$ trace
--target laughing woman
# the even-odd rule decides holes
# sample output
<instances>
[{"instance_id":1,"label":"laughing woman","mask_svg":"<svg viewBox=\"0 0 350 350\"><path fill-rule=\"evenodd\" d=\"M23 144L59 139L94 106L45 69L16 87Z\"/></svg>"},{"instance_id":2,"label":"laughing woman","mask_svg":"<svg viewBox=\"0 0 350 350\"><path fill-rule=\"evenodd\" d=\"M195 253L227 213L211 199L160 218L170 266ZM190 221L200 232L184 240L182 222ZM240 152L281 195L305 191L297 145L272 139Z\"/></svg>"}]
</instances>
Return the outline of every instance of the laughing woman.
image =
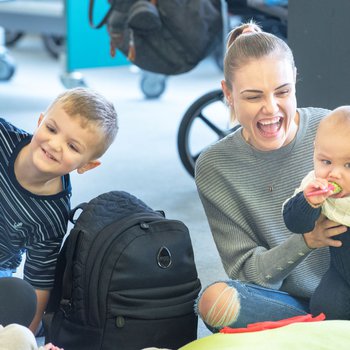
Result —
<instances>
[{"instance_id":1,"label":"laughing woman","mask_svg":"<svg viewBox=\"0 0 350 350\"><path fill-rule=\"evenodd\" d=\"M295 92L296 70L292 52L286 43L272 34L263 32L253 22L239 27L230 33L224 63L224 78L222 88L232 116L242 127L202 153L196 164L196 182L199 194L206 213L213 237L229 280L216 282L205 289L199 297L197 311L210 330L216 331L225 326L244 327L249 323L282 319L309 313L309 300L329 264L329 247L338 244L328 238L344 232L344 228L336 227L335 223L323 218L319 219L313 231L300 235L291 233L285 226L281 212L283 202L292 195L305 173L312 170L313 142L319 121L330 111L318 108L297 108Z\"/></svg>"}]
</instances>

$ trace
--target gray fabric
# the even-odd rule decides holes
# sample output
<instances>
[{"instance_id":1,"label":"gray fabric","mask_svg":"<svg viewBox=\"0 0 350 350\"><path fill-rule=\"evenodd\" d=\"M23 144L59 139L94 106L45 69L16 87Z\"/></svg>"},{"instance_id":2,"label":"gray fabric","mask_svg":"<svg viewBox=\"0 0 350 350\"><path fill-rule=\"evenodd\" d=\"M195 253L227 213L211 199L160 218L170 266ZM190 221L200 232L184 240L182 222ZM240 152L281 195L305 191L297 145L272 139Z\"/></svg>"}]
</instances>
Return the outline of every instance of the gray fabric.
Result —
<instances>
[{"instance_id":1,"label":"gray fabric","mask_svg":"<svg viewBox=\"0 0 350 350\"><path fill-rule=\"evenodd\" d=\"M12 324L5 327L0 326L0 350L40 350L44 348L40 348L38 349L36 341L34 336L32 332L27 328L23 326L16 324Z\"/></svg>"},{"instance_id":2,"label":"gray fabric","mask_svg":"<svg viewBox=\"0 0 350 350\"><path fill-rule=\"evenodd\" d=\"M258 151L245 142L240 129L202 152L196 164L196 182L199 194L203 204L216 245L220 254L225 271L230 278L250 282L269 288L280 289L298 297L310 297L329 264L329 248L312 250L307 247L302 235L292 234L284 225L282 214L282 203L291 196L305 174L313 168L313 142L318 123L329 111L324 109L312 108L298 109L300 116L300 125L295 139L291 144L271 152Z\"/></svg>"},{"instance_id":3,"label":"gray fabric","mask_svg":"<svg viewBox=\"0 0 350 350\"><path fill-rule=\"evenodd\" d=\"M29 327L35 315L37 303L37 297L34 288L27 282L19 278L13 277L4 277L0 279L0 324L4 326L14 323Z\"/></svg>"}]
</instances>

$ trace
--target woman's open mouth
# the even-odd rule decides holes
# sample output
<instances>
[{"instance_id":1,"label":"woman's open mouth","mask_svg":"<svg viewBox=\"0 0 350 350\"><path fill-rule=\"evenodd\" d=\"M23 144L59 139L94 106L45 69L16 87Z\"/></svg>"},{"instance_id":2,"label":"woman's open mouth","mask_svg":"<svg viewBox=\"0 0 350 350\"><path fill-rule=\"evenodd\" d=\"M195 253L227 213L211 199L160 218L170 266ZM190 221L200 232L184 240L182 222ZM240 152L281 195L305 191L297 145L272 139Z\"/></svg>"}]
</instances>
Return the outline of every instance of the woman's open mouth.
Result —
<instances>
[{"instance_id":1,"label":"woman's open mouth","mask_svg":"<svg viewBox=\"0 0 350 350\"><path fill-rule=\"evenodd\" d=\"M263 136L268 137L273 137L277 135L281 128L283 122L283 118L281 117L273 117L275 118L263 119L257 122L257 127Z\"/></svg>"}]
</instances>

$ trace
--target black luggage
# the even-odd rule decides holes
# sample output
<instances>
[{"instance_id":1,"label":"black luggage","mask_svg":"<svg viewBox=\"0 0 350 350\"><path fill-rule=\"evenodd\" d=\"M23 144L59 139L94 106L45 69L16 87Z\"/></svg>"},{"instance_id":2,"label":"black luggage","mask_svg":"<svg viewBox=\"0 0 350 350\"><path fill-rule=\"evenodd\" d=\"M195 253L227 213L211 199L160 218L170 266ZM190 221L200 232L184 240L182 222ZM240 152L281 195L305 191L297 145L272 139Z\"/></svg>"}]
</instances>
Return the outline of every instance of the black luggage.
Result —
<instances>
[{"instance_id":1,"label":"black luggage","mask_svg":"<svg viewBox=\"0 0 350 350\"><path fill-rule=\"evenodd\" d=\"M139 199L125 192L112 191L101 195L79 207L83 209L65 242L58 262L54 289L51 296L44 321L46 341L68 350L135 350L153 346L176 349L197 338L197 317L194 313L193 307L201 286L197 275L190 236L187 227L180 221L166 219L161 212L154 211Z\"/></svg>"}]
</instances>

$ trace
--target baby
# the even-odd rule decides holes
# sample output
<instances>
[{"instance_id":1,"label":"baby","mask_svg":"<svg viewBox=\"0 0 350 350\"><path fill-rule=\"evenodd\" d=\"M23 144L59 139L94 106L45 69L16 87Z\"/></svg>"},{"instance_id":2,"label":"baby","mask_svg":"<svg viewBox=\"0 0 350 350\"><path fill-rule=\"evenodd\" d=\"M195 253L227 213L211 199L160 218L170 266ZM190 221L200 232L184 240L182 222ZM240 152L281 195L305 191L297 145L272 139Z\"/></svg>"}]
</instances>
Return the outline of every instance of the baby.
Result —
<instances>
[{"instance_id":1,"label":"baby","mask_svg":"<svg viewBox=\"0 0 350 350\"><path fill-rule=\"evenodd\" d=\"M310 312L315 315L321 312L325 313L327 319L341 319L350 320L350 183L350 106L342 106L333 111L321 121L317 131L314 146L314 171L310 172L303 180L300 187L295 191L294 196L286 201L283 205L283 215L286 225L292 232L304 234L305 243L311 248L320 248L329 246L331 258L330 267L321 280L310 301ZM328 237L319 236L319 240L311 240L309 232L313 231L316 220L323 220L328 230Z\"/></svg>"}]
</instances>

